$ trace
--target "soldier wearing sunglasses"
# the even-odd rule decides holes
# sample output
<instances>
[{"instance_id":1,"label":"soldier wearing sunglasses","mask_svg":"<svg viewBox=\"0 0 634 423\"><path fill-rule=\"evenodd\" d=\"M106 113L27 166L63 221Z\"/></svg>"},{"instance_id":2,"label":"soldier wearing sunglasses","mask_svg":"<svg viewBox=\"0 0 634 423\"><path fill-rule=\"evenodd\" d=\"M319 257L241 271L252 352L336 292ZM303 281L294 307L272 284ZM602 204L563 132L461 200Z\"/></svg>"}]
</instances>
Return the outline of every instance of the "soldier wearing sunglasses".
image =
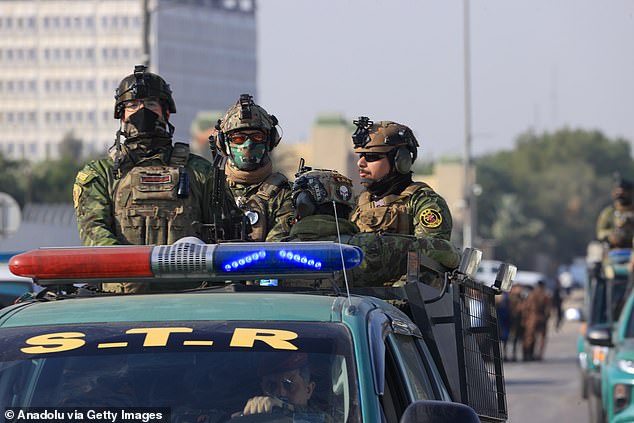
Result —
<instances>
[{"instance_id":1,"label":"soldier wearing sunglasses","mask_svg":"<svg viewBox=\"0 0 634 423\"><path fill-rule=\"evenodd\" d=\"M282 173L272 171L271 151L279 144L281 137L277 129L278 119L254 102L252 96L243 94L235 105L230 108L216 126L218 149L228 156L228 164L226 169L227 181L239 207L245 212L251 225L251 239L255 241L278 241L288 234L293 216L290 185L287 178Z\"/></svg>"},{"instance_id":2,"label":"soldier wearing sunglasses","mask_svg":"<svg viewBox=\"0 0 634 423\"><path fill-rule=\"evenodd\" d=\"M371 122L367 117L361 117L353 123L358 127L353 135L354 151L359 157L357 164L362 185L367 189L359 195L356 207L351 214L351 219L358 227L361 232L388 233L414 236L419 239L438 239L449 241L452 228L452 219L450 211L444 199L429 186L423 182L413 182L411 167L417 157L418 142L410 128L404 125L390 121ZM441 262L455 262L455 249L447 249L445 253L452 257L435 257Z\"/></svg>"}]
</instances>

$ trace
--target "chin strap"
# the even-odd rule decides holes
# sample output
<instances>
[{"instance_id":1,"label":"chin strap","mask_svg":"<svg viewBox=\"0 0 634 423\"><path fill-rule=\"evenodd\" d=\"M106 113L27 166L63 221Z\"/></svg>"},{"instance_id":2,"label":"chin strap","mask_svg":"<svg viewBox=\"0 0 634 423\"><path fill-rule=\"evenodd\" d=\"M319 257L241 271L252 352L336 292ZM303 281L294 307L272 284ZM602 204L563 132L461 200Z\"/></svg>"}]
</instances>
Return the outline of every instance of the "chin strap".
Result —
<instances>
[{"instance_id":1,"label":"chin strap","mask_svg":"<svg viewBox=\"0 0 634 423\"><path fill-rule=\"evenodd\" d=\"M120 179L120 169L122 158L122 152L120 138L122 133L121 126L116 133L115 143L112 149L113 149L112 155L114 163L113 167L113 171L115 179Z\"/></svg>"}]
</instances>

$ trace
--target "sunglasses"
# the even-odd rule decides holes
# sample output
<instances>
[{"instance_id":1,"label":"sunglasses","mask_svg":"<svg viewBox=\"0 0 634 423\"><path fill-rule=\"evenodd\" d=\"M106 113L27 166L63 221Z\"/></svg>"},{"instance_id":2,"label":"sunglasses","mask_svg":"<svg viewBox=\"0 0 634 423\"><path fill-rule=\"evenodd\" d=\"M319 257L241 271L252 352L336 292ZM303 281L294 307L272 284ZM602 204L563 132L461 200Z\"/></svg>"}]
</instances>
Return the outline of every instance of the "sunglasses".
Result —
<instances>
[{"instance_id":1,"label":"sunglasses","mask_svg":"<svg viewBox=\"0 0 634 423\"><path fill-rule=\"evenodd\" d=\"M369 153L363 152L365 153L360 153L359 156L360 158L364 158L366 162L375 162L380 160L386 157L386 154L376 153Z\"/></svg>"},{"instance_id":2,"label":"sunglasses","mask_svg":"<svg viewBox=\"0 0 634 423\"><path fill-rule=\"evenodd\" d=\"M279 391L283 390L286 392L293 393L297 389L297 385L291 380L287 378L283 378L279 380L269 380L262 383L263 392L268 395L272 395Z\"/></svg>"},{"instance_id":3,"label":"sunglasses","mask_svg":"<svg viewBox=\"0 0 634 423\"><path fill-rule=\"evenodd\" d=\"M244 143L249 139L256 143L261 143L265 142L265 134L261 132L248 133L250 134L242 133L236 133L229 136L230 140L233 144L237 144L239 145Z\"/></svg>"}]
</instances>

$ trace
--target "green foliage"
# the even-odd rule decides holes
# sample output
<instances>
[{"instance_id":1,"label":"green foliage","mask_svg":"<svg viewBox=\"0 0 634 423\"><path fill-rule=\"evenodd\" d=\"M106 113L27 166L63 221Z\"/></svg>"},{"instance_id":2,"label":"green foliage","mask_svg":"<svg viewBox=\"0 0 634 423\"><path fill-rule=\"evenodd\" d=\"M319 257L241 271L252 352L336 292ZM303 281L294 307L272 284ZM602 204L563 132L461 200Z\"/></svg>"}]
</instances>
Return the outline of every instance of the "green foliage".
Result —
<instances>
[{"instance_id":1,"label":"green foliage","mask_svg":"<svg viewBox=\"0 0 634 423\"><path fill-rule=\"evenodd\" d=\"M575 256L584 255L587 243L594 238L595 221L600 211L610 200L609 194L614 172L619 172L630 179L634 172L634 164L631 157L629 141L621 139L610 140L598 131L571 130L566 128L553 133L536 134L528 132L518 136L515 150L500 152L483 157L476 161L478 182L483 188L483 193L478 200L479 233L482 237L495 239L498 245L496 253L498 257L515 263L524 268L532 268L537 254L546 255L554 264L569 262Z\"/></svg>"},{"instance_id":2,"label":"green foliage","mask_svg":"<svg viewBox=\"0 0 634 423\"><path fill-rule=\"evenodd\" d=\"M72 190L75 177L82 166L80 162L82 154L83 142L70 131L63 138L59 146L60 159L54 160L46 160L42 162L34 163L23 160L12 160L5 158L0 152L0 192L5 192L12 196L22 206L28 202L49 203L72 202Z\"/></svg>"},{"instance_id":3,"label":"green foliage","mask_svg":"<svg viewBox=\"0 0 634 423\"><path fill-rule=\"evenodd\" d=\"M26 177L29 165L24 161L6 159L0 151L0 192L4 192L10 195L22 206L25 202L25 195L28 177Z\"/></svg>"}]
</instances>

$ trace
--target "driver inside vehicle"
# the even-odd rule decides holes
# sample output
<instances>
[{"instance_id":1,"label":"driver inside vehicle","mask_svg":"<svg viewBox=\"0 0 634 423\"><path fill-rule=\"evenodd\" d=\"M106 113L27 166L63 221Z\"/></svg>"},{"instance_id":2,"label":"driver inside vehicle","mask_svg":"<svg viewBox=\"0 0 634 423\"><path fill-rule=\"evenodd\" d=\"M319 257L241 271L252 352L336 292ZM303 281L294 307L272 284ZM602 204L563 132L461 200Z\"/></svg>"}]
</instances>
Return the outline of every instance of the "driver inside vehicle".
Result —
<instances>
[{"instance_id":1,"label":"driver inside vehicle","mask_svg":"<svg viewBox=\"0 0 634 423\"><path fill-rule=\"evenodd\" d=\"M277 353L261 362L258 368L258 375L260 379L260 385L263 395L250 398L241 412L235 413L233 417L276 412L291 413L313 413L318 411L311 408L309 401L315 389L315 383L312 379L307 353Z\"/></svg>"}]
</instances>

